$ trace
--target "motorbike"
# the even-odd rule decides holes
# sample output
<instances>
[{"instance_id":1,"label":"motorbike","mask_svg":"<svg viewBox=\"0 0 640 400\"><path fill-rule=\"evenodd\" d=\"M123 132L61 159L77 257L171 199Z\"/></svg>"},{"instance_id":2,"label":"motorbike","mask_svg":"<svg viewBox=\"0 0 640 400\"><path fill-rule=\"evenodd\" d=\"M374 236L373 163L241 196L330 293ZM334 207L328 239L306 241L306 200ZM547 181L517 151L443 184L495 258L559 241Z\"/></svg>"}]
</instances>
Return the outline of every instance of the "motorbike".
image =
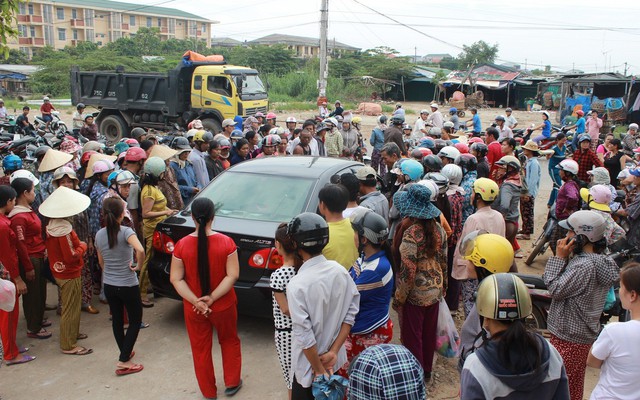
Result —
<instances>
[{"instance_id":1,"label":"motorbike","mask_svg":"<svg viewBox=\"0 0 640 400\"><path fill-rule=\"evenodd\" d=\"M63 134L68 131L66 124L61 120L59 111L53 111L51 112L53 120L50 122L48 131L54 135ZM47 125L40 115L35 115L33 124L37 130L46 130Z\"/></svg>"},{"instance_id":2,"label":"motorbike","mask_svg":"<svg viewBox=\"0 0 640 400\"><path fill-rule=\"evenodd\" d=\"M552 235L558 224L556 214L555 203L549 211L547 219L540 235L533 244L533 249L525 261L525 265L531 265L537 256L546 252L547 248L549 248Z\"/></svg>"}]
</instances>

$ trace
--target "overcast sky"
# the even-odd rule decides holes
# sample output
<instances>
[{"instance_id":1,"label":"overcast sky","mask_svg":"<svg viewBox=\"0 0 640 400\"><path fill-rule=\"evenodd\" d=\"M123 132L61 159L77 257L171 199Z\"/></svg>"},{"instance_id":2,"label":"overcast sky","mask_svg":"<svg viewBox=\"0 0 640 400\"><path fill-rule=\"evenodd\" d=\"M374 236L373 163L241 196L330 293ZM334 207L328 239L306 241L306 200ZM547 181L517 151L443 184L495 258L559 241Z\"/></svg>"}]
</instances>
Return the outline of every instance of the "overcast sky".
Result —
<instances>
[{"instance_id":1,"label":"overcast sky","mask_svg":"<svg viewBox=\"0 0 640 400\"><path fill-rule=\"evenodd\" d=\"M468 0L435 2L422 0L329 0L329 39L365 49L380 46L386 46L396 49L403 55L438 53L448 53L454 56L460 53L462 45L480 40L499 45L498 63L515 62L531 69L550 64L554 70L568 70L574 68L589 72L606 70L624 72L624 62L628 62L628 73L640 74L640 23L640 2L629 0L619 0L604 2L589 0L541 0L525 2L509 0ZM211 28L213 37L229 37L239 40L251 40L274 33L319 37L320 0L236 0L229 2L201 2L190 0L133 0L133 2L181 9L220 22Z\"/></svg>"}]
</instances>

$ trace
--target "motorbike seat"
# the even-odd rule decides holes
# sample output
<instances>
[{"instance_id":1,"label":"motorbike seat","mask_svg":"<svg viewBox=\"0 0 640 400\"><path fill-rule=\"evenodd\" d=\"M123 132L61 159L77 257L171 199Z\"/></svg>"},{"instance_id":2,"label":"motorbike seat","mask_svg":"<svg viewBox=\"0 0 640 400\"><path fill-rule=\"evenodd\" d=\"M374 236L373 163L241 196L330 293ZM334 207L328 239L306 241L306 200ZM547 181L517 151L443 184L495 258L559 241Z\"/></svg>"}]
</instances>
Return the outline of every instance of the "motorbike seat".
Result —
<instances>
[{"instance_id":1,"label":"motorbike seat","mask_svg":"<svg viewBox=\"0 0 640 400\"><path fill-rule=\"evenodd\" d=\"M11 148L21 147L22 146L36 141L36 138L34 137L29 136L29 137L22 138L18 140L11 142L10 147Z\"/></svg>"},{"instance_id":2,"label":"motorbike seat","mask_svg":"<svg viewBox=\"0 0 640 400\"><path fill-rule=\"evenodd\" d=\"M517 273L519 274L514 274L523 280L527 286L534 287L532 288L539 289L547 289L547 287L543 280L541 276L530 274L523 274Z\"/></svg>"}]
</instances>

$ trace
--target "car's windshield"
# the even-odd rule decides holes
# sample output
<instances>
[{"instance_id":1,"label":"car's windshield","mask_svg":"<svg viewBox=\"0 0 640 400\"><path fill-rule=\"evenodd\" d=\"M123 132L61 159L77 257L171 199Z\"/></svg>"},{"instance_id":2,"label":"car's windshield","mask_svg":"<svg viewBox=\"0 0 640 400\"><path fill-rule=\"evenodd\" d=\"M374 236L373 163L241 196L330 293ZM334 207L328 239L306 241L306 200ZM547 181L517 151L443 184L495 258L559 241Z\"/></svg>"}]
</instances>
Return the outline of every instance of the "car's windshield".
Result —
<instances>
[{"instance_id":1,"label":"car's windshield","mask_svg":"<svg viewBox=\"0 0 640 400\"><path fill-rule=\"evenodd\" d=\"M243 173L230 171L222 174L200 194L211 199L215 203L216 216L232 218L276 222L287 222L303 211L315 180L309 179L251 173Z\"/></svg>"},{"instance_id":2,"label":"car's windshield","mask_svg":"<svg viewBox=\"0 0 640 400\"><path fill-rule=\"evenodd\" d=\"M241 88L239 89L241 94L248 95L262 94L266 94L266 90L263 83L258 75L244 75L245 79L241 80L242 84Z\"/></svg>"}]
</instances>

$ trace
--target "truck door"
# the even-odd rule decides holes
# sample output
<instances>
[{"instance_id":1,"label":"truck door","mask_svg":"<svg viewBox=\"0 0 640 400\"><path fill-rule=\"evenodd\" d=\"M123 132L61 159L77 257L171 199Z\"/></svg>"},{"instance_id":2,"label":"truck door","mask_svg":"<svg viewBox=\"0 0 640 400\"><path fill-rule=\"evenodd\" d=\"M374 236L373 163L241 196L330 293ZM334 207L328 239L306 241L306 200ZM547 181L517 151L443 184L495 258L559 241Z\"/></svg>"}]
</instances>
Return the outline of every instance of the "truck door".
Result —
<instances>
[{"instance_id":1,"label":"truck door","mask_svg":"<svg viewBox=\"0 0 640 400\"><path fill-rule=\"evenodd\" d=\"M191 92L191 104L192 108L196 109L201 108L205 108L203 98L202 100L203 79L203 75L194 75L192 84L193 86Z\"/></svg>"},{"instance_id":2,"label":"truck door","mask_svg":"<svg viewBox=\"0 0 640 400\"><path fill-rule=\"evenodd\" d=\"M227 76L223 75L210 75L206 77L206 87L203 87L201 96L202 108L209 109L216 109L226 118L233 119L236 114L237 109L235 88Z\"/></svg>"}]
</instances>

